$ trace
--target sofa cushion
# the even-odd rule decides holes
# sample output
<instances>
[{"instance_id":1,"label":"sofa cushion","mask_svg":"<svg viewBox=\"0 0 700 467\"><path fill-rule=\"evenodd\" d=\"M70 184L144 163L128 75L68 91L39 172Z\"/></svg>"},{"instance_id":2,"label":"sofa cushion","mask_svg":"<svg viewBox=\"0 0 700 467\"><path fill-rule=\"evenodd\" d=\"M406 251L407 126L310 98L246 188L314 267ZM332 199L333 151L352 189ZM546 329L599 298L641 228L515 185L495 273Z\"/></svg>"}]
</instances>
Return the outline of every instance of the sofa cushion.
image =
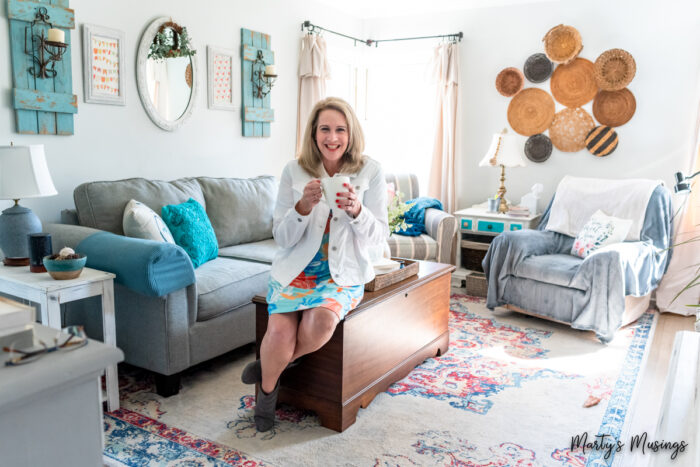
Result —
<instances>
[{"instance_id":1,"label":"sofa cushion","mask_svg":"<svg viewBox=\"0 0 700 467\"><path fill-rule=\"evenodd\" d=\"M170 243L175 243L173 236L161 217L154 211L141 202L131 199L124 210L123 221L123 229L126 236Z\"/></svg>"},{"instance_id":2,"label":"sofa cushion","mask_svg":"<svg viewBox=\"0 0 700 467\"><path fill-rule=\"evenodd\" d=\"M74 191L74 200L80 225L107 231L122 235L124 234L122 222L124 209L131 199L139 200L159 214L163 205L181 203L193 198L206 207L204 197L199 184L195 179L187 178L176 180L171 182L146 180L142 178L134 178L116 181L101 181L81 184Z\"/></svg>"},{"instance_id":3,"label":"sofa cushion","mask_svg":"<svg viewBox=\"0 0 700 467\"><path fill-rule=\"evenodd\" d=\"M225 247L219 249L219 256L261 262L271 264L274 257L280 248L273 238L261 241Z\"/></svg>"},{"instance_id":4,"label":"sofa cushion","mask_svg":"<svg viewBox=\"0 0 700 467\"><path fill-rule=\"evenodd\" d=\"M571 287L571 282L583 260L583 259L567 254L552 254L548 255L529 256L518 265L515 271L515 276L541 282L554 284L566 287Z\"/></svg>"},{"instance_id":5,"label":"sofa cushion","mask_svg":"<svg viewBox=\"0 0 700 467\"><path fill-rule=\"evenodd\" d=\"M194 283L195 276L191 261L183 249L175 244L126 237L106 232L98 232L83 239L76 247L76 251L87 256L87 266L116 274L116 282L144 295L160 297Z\"/></svg>"},{"instance_id":6,"label":"sofa cushion","mask_svg":"<svg viewBox=\"0 0 700 467\"><path fill-rule=\"evenodd\" d=\"M220 248L228 246L268 239L272 237L272 217L278 189L276 180L271 176L262 176L257 178L247 179L223 178L197 177L206 201L206 209L215 231Z\"/></svg>"},{"instance_id":7,"label":"sofa cushion","mask_svg":"<svg viewBox=\"0 0 700 467\"><path fill-rule=\"evenodd\" d=\"M216 317L251 301L255 295L266 295L271 266L267 264L219 257L203 265L195 271L198 297L197 316L197 321L204 321Z\"/></svg>"},{"instance_id":8,"label":"sofa cushion","mask_svg":"<svg viewBox=\"0 0 700 467\"><path fill-rule=\"evenodd\" d=\"M398 235L390 235L388 242L392 256L397 257L410 258L420 260L426 260L437 261L437 242L432 238L424 233L420 235L413 237Z\"/></svg>"},{"instance_id":9,"label":"sofa cushion","mask_svg":"<svg viewBox=\"0 0 700 467\"><path fill-rule=\"evenodd\" d=\"M177 244L183 248L190 257L195 268L218 256L218 248L215 233L203 207L195 200L190 198L187 202L175 205L167 205L163 207L161 213L164 221L170 230Z\"/></svg>"}]
</instances>

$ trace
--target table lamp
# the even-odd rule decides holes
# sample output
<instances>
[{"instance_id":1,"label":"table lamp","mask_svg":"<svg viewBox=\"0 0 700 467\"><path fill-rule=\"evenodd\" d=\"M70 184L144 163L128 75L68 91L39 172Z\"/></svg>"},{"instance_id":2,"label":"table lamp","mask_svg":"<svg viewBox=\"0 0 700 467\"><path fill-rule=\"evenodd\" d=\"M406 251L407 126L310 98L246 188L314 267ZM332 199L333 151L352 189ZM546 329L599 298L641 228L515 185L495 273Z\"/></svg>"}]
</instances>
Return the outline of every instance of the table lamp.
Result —
<instances>
[{"instance_id":1,"label":"table lamp","mask_svg":"<svg viewBox=\"0 0 700 467\"><path fill-rule=\"evenodd\" d=\"M29 245L28 235L32 233L41 232L42 224L38 217L29 209L18 204L20 199L56 195L57 193L48 170L43 145L17 146L0 146L0 199L7 200L14 200L14 206L4 210L0 216L0 247L4 255L4 265L9 266L22 266L29 265Z\"/></svg>"},{"instance_id":2,"label":"table lamp","mask_svg":"<svg viewBox=\"0 0 700 467\"><path fill-rule=\"evenodd\" d=\"M526 165L523 157L524 151L524 147L520 138L515 135L507 134L505 129L501 134L497 134L493 135L492 142L486 154L479 164L480 167L501 165L501 176L500 180L501 184L497 194L500 199L498 213L505 213L509 210L505 197L506 190L505 185L505 167L523 167Z\"/></svg>"}]
</instances>

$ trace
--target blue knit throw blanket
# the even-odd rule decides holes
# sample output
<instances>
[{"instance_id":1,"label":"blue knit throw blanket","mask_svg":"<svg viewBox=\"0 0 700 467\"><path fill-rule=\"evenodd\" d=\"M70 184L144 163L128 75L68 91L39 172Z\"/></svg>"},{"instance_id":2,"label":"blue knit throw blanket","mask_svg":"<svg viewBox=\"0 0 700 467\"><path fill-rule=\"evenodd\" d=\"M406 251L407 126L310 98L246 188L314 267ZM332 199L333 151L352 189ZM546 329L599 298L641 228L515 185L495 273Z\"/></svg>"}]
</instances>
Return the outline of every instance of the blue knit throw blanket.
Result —
<instances>
[{"instance_id":1,"label":"blue knit throw blanket","mask_svg":"<svg viewBox=\"0 0 700 467\"><path fill-rule=\"evenodd\" d=\"M406 230L402 230L396 233L401 235L410 236L418 236L425 232L425 210L428 208L435 208L443 211L443 207L440 201L434 198L426 197L419 197L412 200L406 201L406 204L415 203L404 215L405 222L411 226Z\"/></svg>"}]
</instances>

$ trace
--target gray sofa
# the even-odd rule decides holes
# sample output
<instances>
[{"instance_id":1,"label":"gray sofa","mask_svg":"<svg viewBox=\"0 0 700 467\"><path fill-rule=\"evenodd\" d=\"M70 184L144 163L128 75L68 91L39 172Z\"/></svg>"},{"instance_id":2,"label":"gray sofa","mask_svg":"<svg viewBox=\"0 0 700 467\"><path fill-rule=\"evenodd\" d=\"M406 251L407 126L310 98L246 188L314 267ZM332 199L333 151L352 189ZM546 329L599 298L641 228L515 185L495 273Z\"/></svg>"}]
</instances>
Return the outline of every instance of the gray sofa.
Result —
<instances>
[{"instance_id":1,"label":"gray sofa","mask_svg":"<svg viewBox=\"0 0 700 467\"><path fill-rule=\"evenodd\" d=\"M134 179L86 183L77 187L74 192L75 210L62 212L62 224L46 225L45 230L52 234L54 252L65 245L79 250L93 244L87 265L116 273L115 290L115 309L118 347L124 351L126 362L155 372L158 393L165 396L178 393L180 371L255 340L253 295L266 293L271 261L277 249L272 236L272 215L278 184L272 176L250 179L214 178L202 177L181 179L170 182ZM170 263L181 284L190 284L162 295L157 287L159 273L174 256L182 259L184 251L176 245L123 237L122 222L124 207L132 198L141 201L159 214L163 205L183 203L192 197L204 206L217 236L220 256L194 270L189 262ZM92 337L101 338L101 317L93 311L100 306L98 301L89 299L68 304L64 310L64 324L81 323ZM96 237L99 232L110 232L122 237ZM94 243L104 243L104 250L95 254ZM132 259L136 269L123 269ZM143 256L150 256L150 262L143 262ZM114 247L114 238L119 240L118 247ZM139 258L129 258L130 252ZM149 282L156 282L155 290Z\"/></svg>"},{"instance_id":2,"label":"gray sofa","mask_svg":"<svg viewBox=\"0 0 700 467\"><path fill-rule=\"evenodd\" d=\"M126 180L85 183L74 189L75 209L62 212L62 224L45 225L45 230L52 234L54 252L67 245L88 254L87 266L115 273L115 309L118 347L124 351L126 363L156 372L157 393L165 396L178 393L181 371L255 340L253 296L266 293L272 260L278 248L272 238L272 218L278 185L272 176L250 179L214 178L205 177L185 178L169 182L135 178ZM197 200L205 209L215 231L219 248L218 257L195 269L182 249L176 245L124 237L122 223L124 207L132 199L142 202L159 214L163 205L183 203L190 198ZM432 254L418 259L449 262L452 256L451 245L455 224L454 216L432 209L425 215L429 234L424 236L435 245ZM102 338L101 314L93 311L101 305L95 298L64 304L64 324L83 324L91 337ZM397 181L408 177L388 174L387 181ZM417 195L417 181L412 177L416 189L405 191ZM401 254L400 250L392 248L392 255Z\"/></svg>"}]
</instances>

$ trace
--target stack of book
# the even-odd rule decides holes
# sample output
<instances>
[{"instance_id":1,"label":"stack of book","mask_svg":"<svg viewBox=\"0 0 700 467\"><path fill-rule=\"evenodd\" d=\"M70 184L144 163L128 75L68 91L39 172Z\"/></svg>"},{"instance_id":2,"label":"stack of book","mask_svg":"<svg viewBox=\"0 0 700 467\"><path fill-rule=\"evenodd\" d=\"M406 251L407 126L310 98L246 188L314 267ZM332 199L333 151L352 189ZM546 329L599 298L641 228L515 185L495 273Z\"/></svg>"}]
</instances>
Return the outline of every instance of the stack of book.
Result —
<instances>
[{"instance_id":1,"label":"stack of book","mask_svg":"<svg viewBox=\"0 0 700 467\"><path fill-rule=\"evenodd\" d=\"M527 217L530 215L530 211L527 207L519 206L509 206L509 210L508 210L507 214L511 216L522 217Z\"/></svg>"},{"instance_id":2,"label":"stack of book","mask_svg":"<svg viewBox=\"0 0 700 467\"><path fill-rule=\"evenodd\" d=\"M13 346L16 348L27 348L33 346L33 325L35 318L35 311L33 307L18 302L4 297L0 297L0 348Z\"/></svg>"}]
</instances>

